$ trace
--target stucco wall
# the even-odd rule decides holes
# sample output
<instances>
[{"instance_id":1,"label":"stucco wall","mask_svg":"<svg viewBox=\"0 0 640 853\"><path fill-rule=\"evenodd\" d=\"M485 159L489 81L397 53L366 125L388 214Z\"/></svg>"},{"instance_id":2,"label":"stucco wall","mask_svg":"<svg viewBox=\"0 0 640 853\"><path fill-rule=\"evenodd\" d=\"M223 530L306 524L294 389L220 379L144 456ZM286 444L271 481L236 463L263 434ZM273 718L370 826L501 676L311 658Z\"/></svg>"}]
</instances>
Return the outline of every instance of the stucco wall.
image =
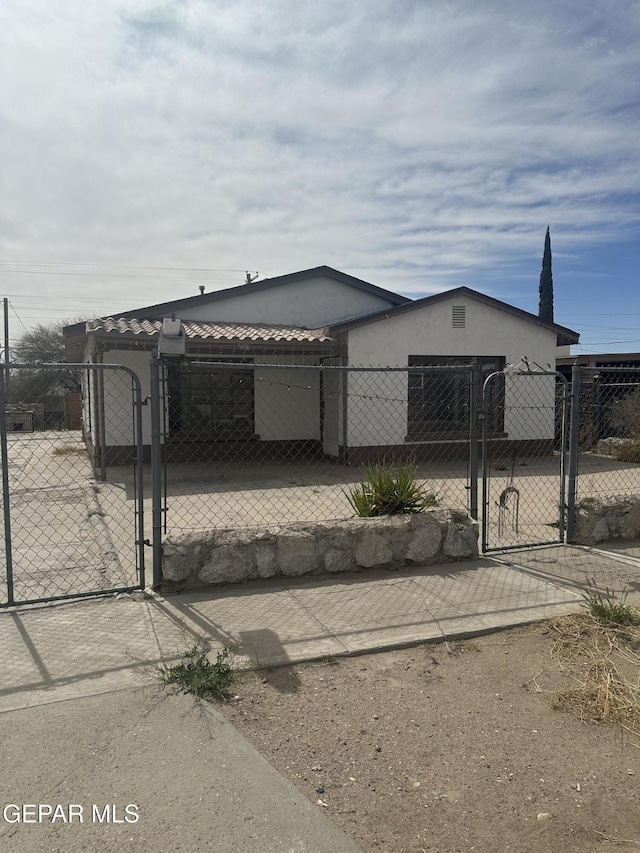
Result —
<instances>
[{"instance_id":1,"label":"stucco wall","mask_svg":"<svg viewBox=\"0 0 640 853\"><path fill-rule=\"evenodd\" d=\"M348 343L350 364L407 364L407 354L468 355L504 355L508 362L518 363L523 356L539 363L555 365L556 341L555 333L467 296L459 296L391 317L350 331ZM466 329L452 329L451 305L466 306Z\"/></svg>"},{"instance_id":2,"label":"stucco wall","mask_svg":"<svg viewBox=\"0 0 640 853\"><path fill-rule=\"evenodd\" d=\"M320 382L319 371L310 367L309 369L256 369L254 383L255 433L264 441L275 440L320 439ZM265 364L282 364L295 363L291 357L276 356L261 356L255 360ZM307 357L306 362L312 364L315 359ZM295 362L299 364L302 360L298 358Z\"/></svg>"},{"instance_id":3,"label":"stucco wall","mask_svg":"<svg viewBox=\"0 0 640 853\"><path fill-rule=\"evenodd\" d=\"M210 304L188 307L180 311L178 319L189 320L294 325L309 328L318 328L332 323L357 317L391 306L388 301L378 296L323 276L274 287L267 290L234 296Z\"/></svg>"},{"instance_id":4,"label":"stucco wall","mask_svg":"<svg viewBox=\"0 0 640 853\"><path fill-rule=\"evenodd\" d=\"M407 407L408 381L406 372L348 372L348 396L347 417L348 447L379 445L404 444L407 433ZM407 363L406 355L403 363Z\"/></svg>"},{"instance_id":5,"label":"stucco wall","mask_svg":"<svg viewBox=\"0 0 640 853\"><path fill-rule=\"evenodd\" d=\"M133 418L129 378L125 371L106 371L104 380L105 412L105 445L110 446L127 446L132 444L133 428ZM102 359L105 364L113 363L125 366L133 370L140 378L142 399L148 398L150 394L149 369L150 353L125 350L105 351ZM143 444L151 444L150 406L142 406Z\"/></svg>"},{"instance_id":6,"label":"stucco wall","mask_svg":"<svg viewBox=\"0 0 640 853\"><path fill-rule=\"evenodd\" d=\"M477 356L503 356L507 363L518 364L523 356L542 365L555 365L556 337L554 332L465 296L450 299L348 331L349 364L354 365L408 365L408 355ZM352 373L349 377L349 446L403 443L407 429L407 374L363 374ZM533 380L515 377L507 382L505 401L505 430L511 439L551 439L554 434L554 380L547 377ZM452 305L466 307L466 328L452 328Z\"/></svg>"},{"instance_id":7,"label":"stucco wall","mask_svg":"<svg viewBox=\"0 0 640 853\"><path fill-rule=\"evenodd\" d=\"M263 440L320 439L320 388L319 371L310 366L309 369L271 369L255 370L254 389L255 432ZM105 413L106 426L105 440L106 446L126 446L131 444L133 427L128 380L124 371L106 371L104 379ZM116 350L104 352L104 363L117 363L131 368L140 378L143 399L150 396L149 369L150 352ZM304 359L287 356L259 356L259 362L266 364L299 364ZM150 405L142 409L143 443L149 445L151 440ZM92 398L92 439L96 442L95 427L97 411L96 399ZM315 362L311 355L305 359L311 365Z\"/></svg>"}]
</instances>

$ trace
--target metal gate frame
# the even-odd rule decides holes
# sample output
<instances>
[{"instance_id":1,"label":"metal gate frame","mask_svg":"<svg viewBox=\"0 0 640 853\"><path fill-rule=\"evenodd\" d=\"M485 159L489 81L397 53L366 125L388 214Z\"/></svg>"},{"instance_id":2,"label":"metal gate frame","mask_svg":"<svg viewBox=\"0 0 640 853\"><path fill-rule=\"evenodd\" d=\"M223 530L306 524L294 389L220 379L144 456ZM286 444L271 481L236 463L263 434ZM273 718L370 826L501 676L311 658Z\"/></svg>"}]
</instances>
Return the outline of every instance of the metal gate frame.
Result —
<instances>
[{"instance_id":1,"label":"metal gate frame","mask_svg":"<svg viewBox=\"0 0 640 853\"><path fill-rule=\"evenodd\" d=\"M569 417L569 384L565 376L556 371L540 369L518 369L497 371L489 375L483 384L481 417L482 427L482 553L520 549L534 546L564 543L569 508L566 500L567 490L567 466L568 450L567 446ZM559 486L558 519L558 534L557 538L540 541L522 542L514 545L490 546L489 541L489 440L489 420L486 416L486 410L490 383L498 376L504 376L508 373L519 376L548 376L560 380L562 389L562 406Z\"/></svg>"},{"instance_id":2,"label":"metal gate frame","mask_svg":"<svg viewBox=\"0 0 640 853\"><path fill-rule=\"evenodd\" d=\"M98 363L46 363L38 364L10 363L0 368L0 453L6 568L7 602L0 602L0 609L20 605L84 598L145 589L145 545L149 544L144 537L144 482L143 459L142 408L148 402L142 398L140 378L133 370L123 365ZM6 375L13 370L59 370L61 368L84 371L89 375L96 372L103 377L106 371L119 371L128 374L132 380L133 402L135 487L134 514L137 583L132 585L93 590L21 600L14 600L14 572L11 527L11 496L8 466L9 462L8 453L6 403Z\"/></svg>"}]
</instances>

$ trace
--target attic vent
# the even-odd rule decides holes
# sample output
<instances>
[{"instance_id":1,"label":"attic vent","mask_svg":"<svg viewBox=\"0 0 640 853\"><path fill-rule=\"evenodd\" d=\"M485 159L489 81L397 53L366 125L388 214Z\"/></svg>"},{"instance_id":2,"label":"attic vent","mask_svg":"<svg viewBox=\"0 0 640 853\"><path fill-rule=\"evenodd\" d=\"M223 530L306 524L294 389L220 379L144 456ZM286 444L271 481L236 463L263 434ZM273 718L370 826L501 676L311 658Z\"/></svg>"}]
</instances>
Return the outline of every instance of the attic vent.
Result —
<instances>
[{"instance_id":1,"label":"attic vent","mask_svg":"<svg viewBox=\"0 0 640 853\"><path fill-rule=\"evenodd\" d=\"M452 308L452 328L466 328L466 305L458 306L454 305Z\"/></svg>"}]
</instances>

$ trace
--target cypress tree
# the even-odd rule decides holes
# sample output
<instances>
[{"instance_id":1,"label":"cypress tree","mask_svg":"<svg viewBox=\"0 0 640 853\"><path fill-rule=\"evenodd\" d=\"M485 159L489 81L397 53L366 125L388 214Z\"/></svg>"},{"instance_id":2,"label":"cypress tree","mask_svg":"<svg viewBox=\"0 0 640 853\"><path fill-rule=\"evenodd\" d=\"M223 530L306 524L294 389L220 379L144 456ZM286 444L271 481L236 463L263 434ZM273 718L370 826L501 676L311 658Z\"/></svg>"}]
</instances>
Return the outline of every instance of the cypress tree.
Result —
<instances>
[{"instance_id":1,"label":"cypress tree","mask_svg":"<svg viewBox=\"0 0 640 853\"><path fill-rule=\"evenodd\" d=\"M552 258L551 252L550 230L548 225L546 233L542 266L539 287L539 317L544 320L552 323L554 319L553 300Z\"/></svg>"}]
</instances>

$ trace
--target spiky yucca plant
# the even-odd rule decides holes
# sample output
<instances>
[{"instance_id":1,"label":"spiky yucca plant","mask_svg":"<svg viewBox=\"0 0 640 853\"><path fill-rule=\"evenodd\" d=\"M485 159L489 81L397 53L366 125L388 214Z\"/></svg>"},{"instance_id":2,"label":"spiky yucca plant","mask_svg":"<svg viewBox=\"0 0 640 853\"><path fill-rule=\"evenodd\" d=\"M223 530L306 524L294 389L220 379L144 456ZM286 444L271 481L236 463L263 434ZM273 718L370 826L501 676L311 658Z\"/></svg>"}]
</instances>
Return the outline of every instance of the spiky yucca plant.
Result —
<instances>
[{"instance_id":1,"label":"spiky yucca plant","mask_svg":"<svg viewBox=\"0 0 640 853\"><path fill-rule=\"evenodd\" d=\"M366 479L347 493L347 497L357 516L362 517L370 517L386 515L416 513L437 505L436 495L416 481L417 465L414 461L392 466L383 461L364 468Z\"/></svg>"}]
</instances>

